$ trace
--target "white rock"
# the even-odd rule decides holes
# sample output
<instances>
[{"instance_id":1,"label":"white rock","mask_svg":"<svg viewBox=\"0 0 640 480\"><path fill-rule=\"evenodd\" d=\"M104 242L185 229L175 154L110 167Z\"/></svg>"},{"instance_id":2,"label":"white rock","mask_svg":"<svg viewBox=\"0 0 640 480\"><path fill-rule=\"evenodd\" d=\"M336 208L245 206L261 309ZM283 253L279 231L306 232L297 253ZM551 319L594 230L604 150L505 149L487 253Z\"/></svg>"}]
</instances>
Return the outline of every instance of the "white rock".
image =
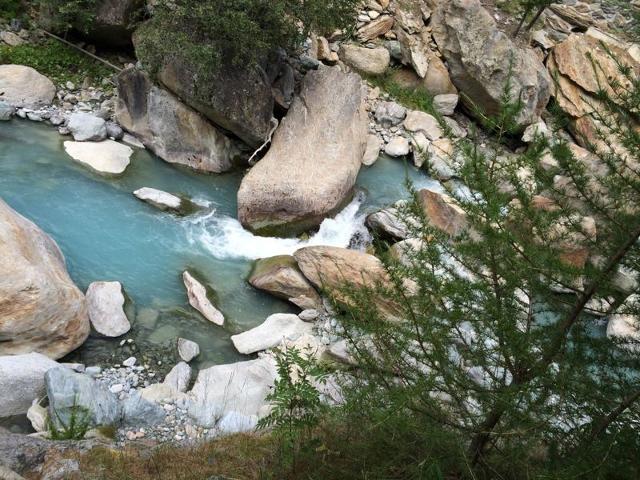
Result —
<instances>
[{"instance_id":1,"label":"white rock","mask_svg":"<svg viewBox=\"0 0 640 480\"><path fill-rule=\"evenodd\" d=\"M178 352L181 359L188 362L199 355L200 351L199 345L195 342L182 338L178 338L177 343Z\"/></svg>"},{"instance_id":2,"label":"white rock","mask_svg":"<svg viewBox=\"0 0 640 480\"><path fill-rule=\"evenodd\" d=\"M299 313L298 316L301 320L309 322L314 320L318 318L319 314L318 310L312 309L306 309Z\"/></svg>"},{"instance_id":3,"label":"white rock","mask_svg":"<svg viewBox=\"0 0 640 480\"><path fill-rule=\"evenodd\" d=\"M117 175L123 173L129 165L133 150L129 147L112 140L108 140L100 142L80 142L68 141L64 142L65 151L75 160L88 166L100 173Z\"/></svg>"},{"instance_id":4,"label":"white rock","mask_svg":"<svg viewBox=\"0 0 640 480\"><path fill-rule=\"evenodd\" d=\"M385 150L386 154L392 157L399 157L403 156L408 155L410 150L409 142L405 137L397 136L392 138L390 142L386 145Z\"/></svg>"},{"instance_id":5,"label":"white rock","mask_svg":"<svg viewBox=\"0 0 640 480\"><path fill-rule=\"evenodd\" d=\"M47 430L48 413L47 409L39 404L39 399L34 399L33 403L27 412L27 417L31 423L33 429L37 432L43 432Z\"/></svg>"},{"instance_id":6,"label":"white rock","mask_svg":"<svg viewBox=\"0 0 640 480\"><path fill-rule=\"evenodd\" d=\"M247 417L259 417L267 413L267 406L266 397L274 384L277 374L275 361L267 356L254 360L230 364L214 366L200 371L195 384L189 395L188 410L189 415L200 425L207 428L213 427L218 421L231 412Z\"/></svg>"},{"instance_id":7,"label":"white rock","mask_svg":"<svg viewBox=\"0 0 640 480\"><path fill-rule=\"evenodd\" d=\"M459 100L459 96L456 94L441 94L435 96L433 100L433 106L440 114L445 115L452 115L454 112Z\"/></svg>"},{"instance_id":8,"label":"white rock","mask_svg":"<svg viewBox=\"0 0 640 480\"><path fill-rule=\"evenodd\" d=\"M180 362L174 366L166 376L163 383L169 386L173 389L179 392L186 392L191 379L192 369L186 362Z\"/></svg>"},{"instance_id":9,"label":"white rock","mask_svg":"<svg viewBox=\"0 0 640 480\"><path fill-rule=\"evenodd\" d=\"M253 353L275 347L282 343L285 340L295 340L304 334L311 333L313 328L312 325L300 319L297 315L289 314L275 314L268 317L261 325L240 334L231 336L231 340L236 348L240 353L247 354Z\"/></svg>"},{"instance_id":10,"label":"white rock","mask_svg":"<svg viewBox=\"0 0 640 480\"><path fill-rule=\"evenodd\" d=\"M28 411L35 399L42 398L45 394L45 386L44 375L49 369L59 367L58 363L39 353L30 353L28 354L0 356L0 418L5 417L24 414Z\"/></svg>"},{"instance_id":11,"label":"white rock","mask_svg":"<svg viewBox=\"0 0 640 480\"><path fill-rule=\"evenodd\" d=\"M118 282L93 282L89 287L86 293L86 299L91 323L95 330L102 335L109 337L117 337L123 335L129 331L131 327L128 319L123 309L125 299L122 290L122 285Z\"/></svg>"},{"instance_id":12,"label":"white rock","mask_svg":"<svg viewBox=\"0 0 640 480\"><path fill-rule=\"evenodd\" d=\"M117 394L123 391L124 389L124 385L122 384L114 384L109 387L109 389L111 392L112 393Z\"/></svg>"},{"instance_id":13,"label":"white rock","mask_svg":"<svg viewBox=\"0 0 640 480\"><path fill-rule=\"evenodd\" d=\"M380 155L381 146L381 142L377 135L369 134L367 137L367 141L365 153L362 160L362 164L366 166L373 165Z\"/></svg>"},{"instance_id":14,"label":"white rock","mask_svg":"<svg viewBox=\"0 0 640 480\"><path fill-rule=\"evenodd\" d=\"M104 119L88 113L78 112L70 115L67 123L67 127L76 141L101 141L107 138L107 132L106 123Z\"/></svg>"},{"instance_id":15,"label":"white rock","mask_svg":"<svg viewBox=\"0 0 640 480\"><path fill-rule=\"evenodd\" d=\"M407 115L404 121L404 128L411 132L423 132L428 139L432 141L436 140L441 137L443 134L442 130L436 118L422 111L410 111Z\"/></svg>"},{"instance_id":16,"label":"white rock","mask_svg":"<svg viewBox=\"0 0 640 480\"><path fill-rule=\"evenodd\" d=\"M628 341L633 343L624 346L629 350L633 352L640 352L640 323L637 317L633 315L615 314L609 317L606 333L607 337L611 338L615 338Z\"/></svg>"},{"instance_id":17,"label":"white rock","mask_svg":"<svg viewBox=\"0 0 640 480\"><path fill-rule=\"evenodd\" d=\"M134 357L130 357L128 358L122 362L122 365L126 367L133 367L136 363L137 359Z\"/></svg>"},{"instance_id":18,"label":"white rock","mask_svg":"<svg viewBox=\"0 0 640 480\"><path fill-rule=\"evenodd\" d=\"M179 197L164 191L148 187L144 187L133 192L136 197L162 210L168 209L175 210L181 209L182 201Z\"/></svg>"},{"instance_id":19,"label":"white rock","mask_svg":"<svg viewBox=\"0 0 640 480\"><path fill-rule=\"evenodd\" d=\"M183 281L186 288L190 305L200 312L206 319L218 325L224 325L224 316L210 301L207 297L206 288L199 282L186 270L183 274Z\"/></svg>"}]
</instances>

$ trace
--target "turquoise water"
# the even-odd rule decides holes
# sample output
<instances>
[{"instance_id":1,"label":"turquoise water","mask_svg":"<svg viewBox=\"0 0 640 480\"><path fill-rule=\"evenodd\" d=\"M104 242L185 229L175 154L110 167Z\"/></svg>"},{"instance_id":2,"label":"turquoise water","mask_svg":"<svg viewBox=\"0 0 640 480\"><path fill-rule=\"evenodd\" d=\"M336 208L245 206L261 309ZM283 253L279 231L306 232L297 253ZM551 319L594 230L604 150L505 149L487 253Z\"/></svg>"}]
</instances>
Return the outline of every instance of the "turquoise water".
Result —
<instances>
[{"instance_id":1,"label":"turquoise water","mask_svg":"<svg viewBox=\"0 0 640 480\"><path fill-rule=\"evenodd\" d=\"M202 175L169 165L143 150L137 150L127 171L121 178L105 178L74 162L63 150L63 138L54 129L42 124L16 120L0 123L0 196L16 210L36 223L56 240L65 255L70 275L83 291L92 281L117 280L122 283L135 308L132 337L160 344L181 336L199 342L201 349L200 364L225 363L243 358L234 351L228 336L258 325L271 313L296 311L290 305L252 288L246 281L253 259L283 253L291 253L304 244L298 240L256 237L243 229L236 220L236 194L243 172L220 175ZM327 244L346 247L353 234L362 229L363 214L406 196L404 181L407 173L418 186L434 186L434 182L421 173L399 161L381 158L374 166L363 170L357 183L365 193L365 200L355 200L335 219L327 220L309 242L313 244ZM218 305L228 321L224 327L215 326L201 317L189 307L181 277L182 270L194 268L205 277L217 293ZM161 212L135 198L131 192L142 187L152 187L189 196L205 207L199 214L184 218Z\"/></svg>"}]
</instances>

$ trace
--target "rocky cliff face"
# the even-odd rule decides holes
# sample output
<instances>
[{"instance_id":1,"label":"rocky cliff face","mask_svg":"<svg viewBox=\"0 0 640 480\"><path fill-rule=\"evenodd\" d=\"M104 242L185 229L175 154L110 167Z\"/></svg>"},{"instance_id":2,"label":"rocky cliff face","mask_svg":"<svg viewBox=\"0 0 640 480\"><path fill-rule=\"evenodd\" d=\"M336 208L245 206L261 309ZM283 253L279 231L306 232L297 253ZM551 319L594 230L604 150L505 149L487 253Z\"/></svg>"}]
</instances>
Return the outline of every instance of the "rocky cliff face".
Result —
<instances>
[{"instance_id":1,"label":"rocky cliff face","mask_svg":"<svg viewBox=\"0 0 640 480\"><path fill-rule=\"evenodd\" d=\"M89 334L89 321L84 296L72 281L67 272L63 257L56 243L34 224L12 210L7 204L0 200L0 285L0 355L27 353L36 351L52 358L60 358L80 346Z\"/></svg>"}]
</instances>

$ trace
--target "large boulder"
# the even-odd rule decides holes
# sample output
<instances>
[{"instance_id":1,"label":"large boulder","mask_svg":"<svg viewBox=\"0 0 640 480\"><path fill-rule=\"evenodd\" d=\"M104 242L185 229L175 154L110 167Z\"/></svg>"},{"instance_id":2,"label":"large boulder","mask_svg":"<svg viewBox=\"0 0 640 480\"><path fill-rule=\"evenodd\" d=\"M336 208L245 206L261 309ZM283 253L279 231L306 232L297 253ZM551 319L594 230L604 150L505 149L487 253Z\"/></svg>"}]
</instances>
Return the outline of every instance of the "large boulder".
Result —
<instances>
[{"instance_id":1,"label":"large boulder","mask_svg":"<svg viewBox=\"0 0 640 480\"><path fill-rule=\"evenodd\" d=\"M8 64L6 65L0 65L0 99L15 107L30 107L35 108L50 105L55 97L56 91L55 85L46 77L30 67L19 65Z\"/></svg>"},{"instance_id":2,"label":"large boulder","mask_svg":"<svg viewBox=\"0 0 640 480\"><path fill-rule=\"evenodd\" d=\"M138 137L146 147L167 162L179 164L201 171L218 173L231 169L238 160L240 154L233 141L208 121L200 114L181 102L173 95L164 89L155 86L144 72L131 67L118 75L118 101L116 107L116 117L122 127Z\"/></svg>"},{"instance_id":3,"label":"large boulder","mask_svg":"<svg viewBox=\"0 0 640 480\"><path fill-rule=\"evenodd\" d=\"M353 303L353 298L350 289L370 289L374 290L380 287L389 287L390 279L381 261L373 255L358 251L336 247L320 246L313 246L299 249L294 253L294 257L304 275L318 288L326 292L342 304L349 305ZM397 307L386 295L375 295L374 301L382 314L389 317L396 317Z\"/></svg>"},{"instance_id":4,"label":"large boulder","mask_svg":"<svg viewBox=\"0 0 640 480\"><path fill-rule=\"evenodd\" d=\"M276 365L272 357L263 357L255 360L223 365L214 366L200 371L190 395L188 406L188 413L199 425L207 427L219 427L221 422L229 421L229 415L236 417L234 423L243 425L245 430L253 430L257 423L258 419L268 413L266 397L270 392L277 377Z\"/></svg>"},{"instance_id":5,"label":"large boulder","mask_svg":"<svg viewBox=\"0 0 640 480\"><path fill-rule=\"evenodd\" d=\"M493 18L482 6L479 0L452 0L445 2L440 2L432 18L433 36L441 53L448 63L452 81L462 94L462 99L472 111L476 106L486 114L493 115L499 113L503 92L509 80L511 85L510 97L514 100L521 99L522 109L515 120L523 127L535 122L543 111L550 97L551 79L544 66L533 50L519 47L511 41L507 35L499 31Z\"/></svg>"},{"instance_id":6,"label":"large boulder","mask_svg":"<svg viewBox=\"0 0 640 480\"><path fill-rule=\"evenodd\" d=\"M555 80L552 90L554 98L570 120L570 126L577 141L583 146L588 147L594 144L605 151L612 145L618 148L622 148L614 142L615 136L611 135L604 141L597 133L600 128L606 133L607 127L600 122L594 110L606 111L596 97L601 90L607 93L613 102L621 102L614 86L624 89L632 88L630 80L623 75L620 70L621 65L628 68L630 77L636 79L640 77L640 63L626 50L615 43L603 43L601 39L585 34L573 34L564 41L554 47L548 58L547 65L549 72Z\"/></svg>"},{"instance_id":7,"label":"large boulder","mask_svg":"<svg viewBox=\"0 0 640 480\"><path fill-rule=\"evenodd\" d=\"M25 414L32 405L33 400L44 397L45 393L45 386L44 375L49 369L59 367L58 363L45 356L38 353L31 353L30 354L0 356L0 417L5 417Z\"/></svg>"},{"instance_id":8,"label":"large boulder","mask_svg":"<svg viewBox=\"0 0 640 480\"><path fill-rule=\"evenodd\" d=\"M273 295L287 300L303 309L316 308L321 305L321 298L299 269L294 258L288 255L284 255L257 260L248 280L251 285L258 289L263 290Z\"/></svg>"},{"instance_id":9,"label":"large boulder","mask_svg":"<svg viewBox=\"0 0 640 480\"><path fill-rule=\"evenodd\" d=\"M260 67L235 66L231 63L220 65L215 73L208 76L206 82L197 75L198 66L190 65L185 57L171 59L158 68L158 78L162 84L191 107L201 113L215 124L231 132L250 146L257 147L267 139L273 127L273 112L275 104L270 82L265 73Z\"/></svg>"},{"instance_id":10,"label":"large boulder","mask_svg":"<svg viewBox=\"0 0 640 480\"><path fill-rule=\"evenodd\" d=\"M297 315L291 314L273 314L266 319L263 323L254 328L236 335L231 336L231 340L238 351L243 354L250 354L276 347L285 341L294 341L306 334L311 334L313 330L313 325L302 320Z\"/></svg>"},{"instance_id":11,"label":"large boulder","mask_svg":"<svg viewBox=\"0 0 640 480\"><path fill-rule=\"evenodd\" d=\"M0 354L4 355L39 352L52 358L60 358L80 346L89 335L89 321L84 296L69 277L62 254L55 242L34 224L12 210L7 204L0 200L0 283Z\"/></svg>"},{"instance_id":12,"label":"large boulder","mask_svg":"<svg viewBox=\"0 0 640 480\"><path fill-rule=\"evenodd\" d=\"M322 67L305 77L299 97L295 98L287 116L275 133L269 153L244 177L238 192L238 216L243 225L255 231L264 232L282 231L290 234L318 225L325 217L338 211L348 199L352 192L365 150L367 137L367 117L363 103L362 85L359 75L343 73L339 67Z\"/></svg>"},{"instance_id":13,"label":"large boulder","mask_svg":"<svg viewBox=\"0 0 640 480\"><path fill-rule=\"evenodd\" d=\"M122 406L115 395L105 386L98 383L87 375L75 372L67 368L61 367L48 370L45 375L46 389L49 405L49 416L58 427L69 424L72 414L79 420L84 421L94 426L105 425L117 425L122 420Z\"/></svg>"}]
</instances>

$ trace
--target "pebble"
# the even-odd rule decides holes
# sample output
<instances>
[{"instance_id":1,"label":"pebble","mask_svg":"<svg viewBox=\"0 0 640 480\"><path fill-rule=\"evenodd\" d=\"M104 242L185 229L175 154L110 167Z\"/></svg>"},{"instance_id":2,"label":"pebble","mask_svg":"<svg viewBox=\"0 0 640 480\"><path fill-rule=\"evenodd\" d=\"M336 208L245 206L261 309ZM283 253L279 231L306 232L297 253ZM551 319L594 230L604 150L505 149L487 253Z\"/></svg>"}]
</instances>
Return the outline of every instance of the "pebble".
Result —
<instances>
[{"instance_id":1,"label":"pebble","mask_svg":"<svg viewBox=\"0 0 640 480\"><path fill-rule=\"evenodd\" d=\"M130 357L123 361L123 365L127 367L133 367L135 364L137 360L135 357Z\"/></svg>"}]
</instances>

